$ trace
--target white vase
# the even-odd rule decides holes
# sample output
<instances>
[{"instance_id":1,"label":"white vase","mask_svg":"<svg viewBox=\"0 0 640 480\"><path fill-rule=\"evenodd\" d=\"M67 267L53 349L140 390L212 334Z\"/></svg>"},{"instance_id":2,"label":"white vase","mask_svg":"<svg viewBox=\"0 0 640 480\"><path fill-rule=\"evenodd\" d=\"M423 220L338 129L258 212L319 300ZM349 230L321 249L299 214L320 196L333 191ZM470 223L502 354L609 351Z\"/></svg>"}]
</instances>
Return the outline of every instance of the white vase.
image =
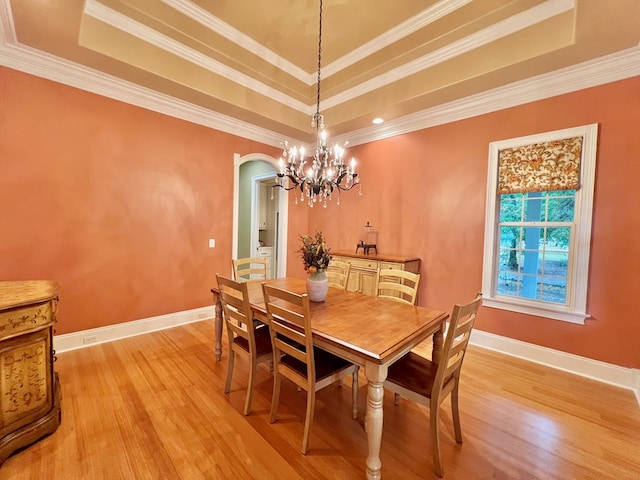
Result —
<instances>
[{"instance_id":1,"label":"white vase","mask_svg":"<svg viewBox=\"0 0 640 480\"><path fill-rule=\"evenodd\" d=\"M314 302L320 302L324 301L328 292L328 281L324 269L315 273L308 274L306 282L307 290L308 295L310 300Z\"/></svg>"}]
</instances>

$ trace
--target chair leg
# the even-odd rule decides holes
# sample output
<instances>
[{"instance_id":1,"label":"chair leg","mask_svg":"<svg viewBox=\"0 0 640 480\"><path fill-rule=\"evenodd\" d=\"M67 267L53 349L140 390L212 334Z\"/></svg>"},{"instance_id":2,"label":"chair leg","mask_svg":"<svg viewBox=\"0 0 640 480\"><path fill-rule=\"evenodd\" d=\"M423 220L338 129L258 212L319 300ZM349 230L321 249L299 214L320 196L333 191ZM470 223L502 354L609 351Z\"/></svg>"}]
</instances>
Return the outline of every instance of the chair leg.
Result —
<instances>
[{"instance_id":1,"label":"chair leg","mask_svg":"<svg viewBox=\"0 0 640 480\"><path fill-rule=\"evenodd\" d=\"M249 371L248 384L245 402L244 408L244 412L243 412L245 416L249 415L251 408L253 392L253 387L256 368L256 359L252 357Z\"/></svg>"},{"instance_id":2,"label":"chair leg","mask_svg":"<svg viewBox=\"0 0 640 480\"><path fill-rule=\"evenodd\" d=\"M458 387L457 383L451 394L451 399L452 413L455 435L455 439L457 443L461 444L463 441L462 437L460 419L458 401Z\"/></svg>"},{"instance_id":3,"label":"chair leg","mask_svg":"<svg viewBox=\"0 0 640 480\"><path fill-rule=\"evenodd\" d=\"M400 394L396 393L394 393L394 405L398 406L400 402Z\"/></svg>"},{"instance_id":4,"label":"chair leg","mask_svg":"<svg viewBox=\"0 0 640 480\"><path fill-rule=\"evenodd\" d=\"M438 477L443 477L443 471L440 458L439 429L439 398L432 398L430 404L430 427L433 447L432 448L433 456L434 470Z\"/></svg>"},{"instance_id":5,"label":"chair leg","mask_svg":"<svg viewBox=\"0 0 640 480\"><path fill-rule=\"evenodd\" d=\"M229 355L228 370L226 382L224 392L226 394L230 392L230 390L234 365L235 354L233 348L229 348Z\"/></svg>"},{"instance_id":6,"label":"chair leg","mask_svg":"<svg viewBox=\"0 0 640 480\"><path fill-rule=\"evenodd\" d=\"M352 374L352 417L355 421L358 417L358 373L360 367L356 366L354 371Z\"/></svg>"},{"instance_id":7,"label":"chair leg","mask_svg":"<svg viewBox=\"0 0 640 480\"><path fill-rule=\"evenodd\" d=\"M280 376L278 372L274 376L274 384L272 400L270 415L270 423L273 423L275 420L278 406L280 391L280 386L281 380Z\"/></svg>"},{"instance_id":8,"label":"chair leg","mask_svg":"<svg viewBox=\"0 0 640 480\"><path fill-rule=\"evenodd\" d=\"M309 389L307 397L307 406L306 411L304 433L303 438L302 449L302 453L306 454L308 450L308 445L311 427L313 421L315 406L315 393L313 389Z\"/></svg>"}]
</instances>

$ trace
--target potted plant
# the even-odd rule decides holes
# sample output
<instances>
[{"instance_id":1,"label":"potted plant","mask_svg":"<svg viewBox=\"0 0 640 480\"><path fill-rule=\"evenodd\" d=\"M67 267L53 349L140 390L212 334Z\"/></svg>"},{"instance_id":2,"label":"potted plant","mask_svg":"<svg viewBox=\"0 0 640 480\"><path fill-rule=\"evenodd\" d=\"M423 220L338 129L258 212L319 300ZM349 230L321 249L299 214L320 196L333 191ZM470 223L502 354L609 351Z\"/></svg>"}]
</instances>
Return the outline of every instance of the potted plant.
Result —
<instances>
[{"instance_id":1,"label":"potted plant","mask_svg":"<svg viewBox=\"0 0 640 480\"><path fill-rule=\"evenodd\" d=\"M311 301L320 302L325 300L328 289L328 280L326 276L326 270L331 259L330 250L323 236L322 232L316 232L315 236L307 235L301 235L300 237L302 244L300 252L304 267L307 272L307 291Z\"/></svg>"}]
</instances>

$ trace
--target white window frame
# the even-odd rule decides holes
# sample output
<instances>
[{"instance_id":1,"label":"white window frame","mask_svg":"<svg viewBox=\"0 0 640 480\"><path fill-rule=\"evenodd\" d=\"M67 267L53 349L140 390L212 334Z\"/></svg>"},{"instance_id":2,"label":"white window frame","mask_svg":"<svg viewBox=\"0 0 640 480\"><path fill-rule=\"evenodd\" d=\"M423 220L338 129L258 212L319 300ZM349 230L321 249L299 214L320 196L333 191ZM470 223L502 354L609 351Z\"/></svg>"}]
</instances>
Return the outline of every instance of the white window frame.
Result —
<instances>
[{"instance_id":1,"label":"white window frame","mask_svg":"<svg viewBox=\"0 0 640 480\"><path fill-rule=\"evenodd\" d=\"M584 324L589 315L586 311L592 217L598 130L598 124L582 126L500 141L490 143L486 206L485 235L482 287L484 306L496 308L580 324ZM575 226L575 236L570 247L570 267L567 280L567 305L561 305L535 300L496 294L498 277L496 272L500 238L498 230L499 210L499 196L497 192L498 170L498 157L500 150L567 138L583 136L580 176L581 188L576 192L574 218Z\"/></svg>"}]
</instances>

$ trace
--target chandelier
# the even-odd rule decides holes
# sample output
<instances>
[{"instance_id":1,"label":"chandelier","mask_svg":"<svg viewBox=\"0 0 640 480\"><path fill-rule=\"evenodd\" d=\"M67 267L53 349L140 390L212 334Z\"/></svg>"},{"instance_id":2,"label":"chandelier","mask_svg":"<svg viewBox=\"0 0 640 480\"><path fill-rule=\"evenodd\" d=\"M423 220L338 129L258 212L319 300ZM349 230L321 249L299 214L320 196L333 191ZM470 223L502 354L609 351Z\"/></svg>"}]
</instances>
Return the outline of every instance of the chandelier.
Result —
<instances>
[{"instance_id":1,"label":"chandelier","mask_svg":"<svg viewBox=\"0 0 640 480\"><path fill-rule=\"evenodd\" d=\"M287 141L282 142L283 148L282 156L279 160L280 171L277 175L277 186L289 191L298 188L300 192L300 202L304 201L306 195L309 206L313 207L315 203L322 203L325 208L333 192L338 191L337 205L341 204L339 197L340 191L350 190L355 186L360 184L360 180L355 170L356 161L353 157L347 166L344 162L344 155L347 142L342 145L327 146L327 136L323 117L320 113L320 100L322 37L322 0L320 0L317 86L316 113L312 116L311 125L316 134L316 147L313 156L308 160L305 156L305 151L304 147L291 146ZM298 195L294 199L298 204Z\"/></svg>"}]
</instances>

